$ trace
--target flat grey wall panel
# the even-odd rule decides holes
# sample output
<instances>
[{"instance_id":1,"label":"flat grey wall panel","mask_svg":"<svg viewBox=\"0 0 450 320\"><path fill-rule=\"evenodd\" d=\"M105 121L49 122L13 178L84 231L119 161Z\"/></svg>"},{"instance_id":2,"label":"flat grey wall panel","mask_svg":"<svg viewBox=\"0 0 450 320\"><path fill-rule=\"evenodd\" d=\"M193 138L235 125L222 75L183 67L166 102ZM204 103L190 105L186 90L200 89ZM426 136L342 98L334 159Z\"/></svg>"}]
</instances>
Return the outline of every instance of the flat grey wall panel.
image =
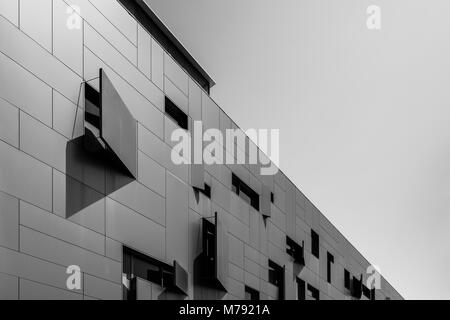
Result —
<instances>
[{"instance_id":1,"label":"flat grey wall panel","mask_svg":"<svg viewBox=\"0 0 450 320\"><path fill-rule=\"evenodd\" d=\"M20 279L20 300L83 300L83 295L65 290L63 290L24 279Z\"/></svg>"},{"instance_id":2,"label":"flat grey wall panel","mask_svg":"<svg viewBox=\"0 0 450 320\"><path fill-rule=\"evenodd\" d=\"M167 261L172 261L176 260L183 268L187 269L188 265L188 217L189 213L188 204L188 187L183 183L171 174L167 172L166 177L166 189L167 193L166 204L166 257Z\"/></svg>"},{"instance_id":3,"label":"flat grey wall panel","mask_svg":"<svg viewBox=\"0 0 450 320\"><path fill-rule=\"evenodd\" d=\"M243 269L244 267L244 245L241 240L240 240L233 236L228 236L229 242L229 261L233 263L237 266Z\"/></svg>"},{"instance_id":4,"label":"flat grey wall panel","mask_svg":"<svg viewBox=\"0 0 450 320\"><path fill-rule=\"evenodd\" d=\"M0 15L2 15L6 18L12 23L18 26L19 10L19 0L0 0Z\"/></svg>"},{"instance_id":5,"label":"flat grey wall panel","mask_svg":"<svg viewBox=\"0 0 450 320\"><path fill-rule=\"evenodd\" d=\"M165 225L166 216L165 203L165 199L138 182L133 182L111 194L109 197L136 211L146 217L162 225Z\"/></svg>"},{"instance_id":6,"label":"flat grey wall panel","mask_svg":"<svg viewBox=\"0 0 450 320\"><path fill-rule=\"evenodd\" d=\"M188 77L187 75L181 67L173 60L171 56L166 53L164 56L164 72L165 74L173 83L177 87L186 95L188 95Z\"/></svg>"},{"instance_id":7,"label":"flat grey wall panel","mask_svg":"<svg viewBox=\"0 0 450 320\"><path fill-rule=\"evenodd\" d=\"M151 75L151 38L147 31L138 24L138 67L141 72L150 79Z\"/></svg>"},{"instance_id":8,"label":"flat grey wall panel","mask_svg":"<svg viewBox=\"0 0 450 320\"><path fill-rule=\"evenodd\" d=\"M102 88L101 92L102 96L102 124L101 133L102 137L134 177L137 177L137 123L123 101L106 73L102 70Z\"/></svg>"},{"instance_id":9,"label":"flat grey wall panel","mask_svg":"<svg viewBox=\"0 0 450 320\"><path fill-rule=\"evenodd\" d=\"M0 96L12 104L32 115L47 125L51 125L52 119L52 95L51 88L11 60L4 55L0 55L0 77L2 85L0 88ZM0 31L2 38L8 36L2 33L2 19L0 16ZM28 94L23 94L25 92Z\"/></svg>"},{"instance_id":10,"label":"flat grey wall panel","mask_svg":"<svg viewBox=\"0 0 450 320\"><path fill-rule=\"evenodd\" d=\"M220 115L219 108L211 98L204 92L202 92L202 119L204 124L204 128L205 130L210 129L219 129L220 127Z\"/></svg>"},{"instance_id":11,"label":"flat grey wall panel","mask_svg":"<svg viewBox=\"0 0 450 320\"><path fill-rule=\"evenodd\" d=\"M108 281L86 274L84 276L84 294L89 296L103 300L122 300L122 285Z\"/></svg>"},{"instance_id":12,"label":"flat grey wall panel","mask_svg":"<svg viewBox=\"0 0 450 320\"><path fill-rule=\"evenodd\" d=\"M37 258L4 248L0 246L0 273L6 273L31 280L47 284L62 289L67 289L66 284L67 277L66 268L56 264L47 262ZM82 292L76 290L74 292Z\"/></svg>"},{"instance_id":13,"label":"flat grey wall panel","mask_svg":"<svg viewBox=\"0 0 450 320\"><path fill-rule=\"evenodd\" d=\"M143 74L134 66L118 51L112 46L95 30L87 24L84 24L84 37L85 45L95 54L111 68L125 79L153 104L161 110L163 110L164 104L164 94Z\"/></svg>"},{"instance_id":14,"label":"flat grey wall panel","mask_svg":"<svg viewBox=\"0 0 450 320\"><path fill-rule=\"evenodd\" d=\"M115 240L106 237L105 255L110 258L117 261L122 262L123 260L123 244Z\"/></svg>"},{"instance_id":15,"label":"flat grey wall panel","mask_svg":"<svg viewBox=\"0 0 450 320\"><path fill-rule=\"evenodd\" d=\"M73 265L79 266L82 271L101 278L121 284L122 270L122 264L102 256L62 241L25 227L20 227L20 246L21 252L47 260L66 267Z\"/></svg>"},{"instance_id":16,"label":"flat grey wall panel","mask_svg":"<svg viewBox=\"0 0 450 320\"><path fill-rule=\"evenodd\" d=\"M25 34L6 21L4 18L0 18L0 37L2 40L0 43L0 51L10 57L14 57L14 60L37 77L49 85L57 90L76 104L79 93L79 86L82 80L77 74L68 68L60 61L53 56L47 51ZM27 92L22 85L17 87ZM36 2L33 0L26 0L29 2Z\"/></svg>"},{"instance_id":17,"label":"flat grey wall panel","mask_svg":"<svg viewBox=\"0 0 450 320\"><path fill-rule=\"evenodd\" d=\"M19 140L19 110L6 101L0 98L0 139L18 148Z\"/></svg>"},{"instance_id":18,"label":"flat grey wall panel","mask_svg":"<svg viewBox=\"0 0 450 320\"><path fill-rule=\"evenodd\" d=\"M0 300L17 300L19 297L18 290L19 292L19 281L18 277L16 277L0 273Z\"/></svg>"},{"instance_id":19,"label":"flat grey wall panel","mask_svg":"<svg viewBox=\"0 0 450 320\"><path fill-rule=\"evenodd\" d=\"M15 198L0 192L0 245L14 250L18 250L19 233L19 214L18 199Z\"/></svg>"},{"instance_id":20,"label":"flat grey wall panel","mask_svg":"<svg viewBox=\"0 0 450 320\"><path fill-rule=\"evenodd\" d=\"M141 151L163 166L167 160L166 150L167 146L165 145L164 141L159 138L159 137L139 123L138 126L138 146Z\"/></svg>"},{"instance_id":21,"label":"flat grey wall panel","mask_svg":"<svg viewBox=\"0 0 450 320\"><path fill-rule=\"evenodd\" d=\"M80 108L78 108L78 112L76 112L77 106L69 100L53 89L53 129L55 130L70 140L74 139L83 135L84 133L84 111Z\"/></svg>"},{"instance_id":22,"label":"flat grey wall panel","mask_svg":"<svg viewBox=\"0 0 450 320\"><path fill-rule=\"evenodd\" d=\"M105 237L95 232L67 220L63 218L45 211L22 201L21 200L20 209L20 221L21 225L26 226L35 230L67 242L81 247L99 254L105 254Z\"/></svg>"},{"instance_id":23,"label":"flat grey wall panel","mask_svg":"<svg viewBox=\"0 0 450 320\"><path fill-rule=\"evenodd\" d=\"M68 29L68 20L70 16L75 14L72 8L71 8L62 0L53 0L53 27L52 31L53 41L53 54L79 75L82 76L83 68L82 64L83 62L83 39L82 28L77 28L75 27Z\"/></svg>"},{"instance_id":24,"label":"flat grey wall panel","mask_svg":"<svg viewBox=\"0 0 450 320\"><path fill-rule=\"evenodd\" d=\"M164 88L164 52L160 45L154 40L152 40L152 72L151 70L152 82L156 84L162 91Z\"/></svg>"},{"instance_id":25,"label":"flat grey wall panel","mask_svg":"<svg viewBox=\"0 0 450 320\"><path fill-rule=\"evenodd\" d=\"M152 190L156 192L162 196L165 196L165 169L141 152L138 152L139 177L138 180L143 184Z\"/></svg>"},{"instance_id":26,"label":"flat grey wall panel","mask_svg":"<svg viewBox=\"0 0 450 320\"><path fill-rule=\"evenodd\" d=\"M201 121L202 117L201 102L202 91L195 81L191 79L189 79L189 115L193 120L197 121Z\"/></svg>"},{"instance_id":27,"label":"flat grey wall panel","mask_svg":"<svg viewBox=\"0 0 450 320\"><path fill-rule=\"evenodd\" d=\"M45 163L63 172L66 170L66 151L67 139L55 131L29 116L21 111L20 116L20 144L21 150L31 155Z\"/></svg>"},{"instance_id":28,"label":"flat grey wall panel","mask_svg":"<svg viewBox=\"0 0 450 320\"><path fill-rule=\"evenodd\" d=\"M137 30L136 32L137 23L128 13L117 0L96 0L91 3L97 8L100 13L106 17L116 28L120 30L132 44L137 45Z\"/></svg>"},{"instance_id":29,"label":"flat grey wall panel","mask_svg":"<svg viewBox=\"0 0 450 320\"><path fill-rule=\"evenodd\" d=\"M49 51L52 52L52 40L51 38L52 30L51 26L52 22L52 0L20 0L20 28L32 38Z\"/></svg>"},{"instance_id":30,"label":"flat grey wall panel","mask_svg":"<svg viewBox=\"0 0 450 320\"><path fill-rule=\"evenodd\" d=\"M147 254L157 259L164 261L166 256L165 251L165 229L164 227L129 209L111 199L107 199L106 216L106 232L108 237L118 241L129 247Z\"/></svg>"},{"instance_id":31,"label":"flat grey wall panel","mask_svg":"<svg viewBox=\"0 0 450 320\"><path fill-rule=\"evenodd\" d=\"M47 210L51 210L52 203L52 187L51 168L33 158L0 141L0 190L37 205Z\"/></svg>"}]
</instances>

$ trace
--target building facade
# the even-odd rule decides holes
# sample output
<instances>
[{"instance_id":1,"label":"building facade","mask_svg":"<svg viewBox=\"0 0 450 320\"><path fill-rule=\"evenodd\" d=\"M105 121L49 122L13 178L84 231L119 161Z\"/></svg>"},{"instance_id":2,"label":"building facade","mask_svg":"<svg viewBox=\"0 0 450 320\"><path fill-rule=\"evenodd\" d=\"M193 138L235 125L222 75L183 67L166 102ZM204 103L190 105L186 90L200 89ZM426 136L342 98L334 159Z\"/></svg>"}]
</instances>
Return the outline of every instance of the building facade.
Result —
<instances>
[{"instance_id":1,"label":"building facade","mask_svg":"<svg viewBox=\"0 0 450 320\"><path fill-rule=\"evenodd\" d=\"M261 164L175 165L171 158L174 143L170 137L176 128L192 131L194 121L202 121L204 129L239 129L208 94L214 82L196 61L151 11L147 0L0 0L0 299L284 299L288 300L317 299L403 299L383 277L378 280L367 261L281 171L271 176L260 175ZM237 147L236 154L247 155L249 149ZM380 285L374 290L369 283Z\"/></svg>"}]
</instances>

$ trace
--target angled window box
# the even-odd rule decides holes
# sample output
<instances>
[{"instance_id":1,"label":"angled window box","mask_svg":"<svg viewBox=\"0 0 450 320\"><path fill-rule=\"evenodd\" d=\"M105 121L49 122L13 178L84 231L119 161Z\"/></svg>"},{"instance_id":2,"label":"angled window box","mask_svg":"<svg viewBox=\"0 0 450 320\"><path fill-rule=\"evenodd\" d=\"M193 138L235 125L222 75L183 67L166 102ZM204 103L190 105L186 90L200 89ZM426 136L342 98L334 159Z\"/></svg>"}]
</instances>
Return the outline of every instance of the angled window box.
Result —
<instances>
[{"instance_id":1,"label":"angled window box","mask_svg":"<svg viewBox=\"0 0 450 320\"><path fill-rule=\"evenodd\" d=\"M227 231L224 225L218 215L218 213L215 213L214 218L214 223L209 220L211 219L203 218L202 227L202 241L203 249L201 263L201 278L205 284L212 286L226 292L227 290L228 264L228 240Z\"/></svg>"},{"instance_id":2,"label":"angled window box","mask_svg":"<svg viewBox=\"0 0 450 320\"><path fill-rule=\"evenodd\" d=\"M117 158L126 168L133 177L137 178L137 122L134 118L103 69L100 69L99 81L100 85L100 92L96 91L93 87L88 84L85 85L85 135L91 135L95 137L99 143L105 150L113 153Z\"/></svg>"},{"instance_id":3,"label":"angled window box","mask_svg":"<svg viewBox=\"0 0 450 320\"><path fill-rule=\"evenodd\" d=\"M302 246L301 246L294 241L294 240L287 236L286 239L286 253L291 256L294 260L294 262L302 266L306 265L305 264L304 253L304 241L302 242Z\"/></svg>"}]
</instances>

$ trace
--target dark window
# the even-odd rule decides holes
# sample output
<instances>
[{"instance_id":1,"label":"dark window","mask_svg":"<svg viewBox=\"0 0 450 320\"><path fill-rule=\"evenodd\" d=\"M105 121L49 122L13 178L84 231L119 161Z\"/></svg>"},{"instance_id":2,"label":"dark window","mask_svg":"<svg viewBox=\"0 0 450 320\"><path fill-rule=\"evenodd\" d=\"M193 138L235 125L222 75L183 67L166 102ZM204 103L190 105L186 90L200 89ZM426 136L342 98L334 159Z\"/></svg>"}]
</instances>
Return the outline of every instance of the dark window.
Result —
<instances>
[{"instance_id":1,"label":"dark window","mask_svg":"<svg viewBox=\"0 0 450 320\"><path fill-rule=\"evenodd\" d=\"M319 290L309 284L308 283L307 289L308 287L308 291L311 297L315 300L320 300L320 294Z\"/></svg>"},{"instance_id":2,"label":"dark window","mask_svg":"<svg viewBox=\"0 0 450 320\"><path fill-rule=\"evenodd\" d=\"M371 299L371 291L367 286L363 285L362 286L362 292L365 297L369 299Z\"/></svg>"},{"instance_id":3,"label":"dark window","mask_svg":"<svg viewBox=\"0 0 450 320\"><path fill-rule=\"evenodd\" d=\"M250 300L255 301L260 300L260 295L258 291L251 288L247 286L245 286L245 300Z\"/></svg>"},{"instance_id":4,"label":"dark window","mask_svg":"<svg viewBox=\"0 0 450 320\"><path fill-rule=\"evenodd\" d=\"M363 287L362 280L362 274L360 279L359 279L353 276L352 281L351 292L352 296L358 299L361 299Z\"/></svg>"},{"instance_id":5,"label":"dark window","mask_svg":"<svg viewBox=\"0 0 450 320\"><path fill-rule=\"evenodd\" d=\"M188 130L188 116L179 108L167 97L165 99L165 113L173 119L179 126L180 127L186 130Z\"/></svg>"},{"instance_id":6,"label":"dark window","mask_svg":"<svg viewBox=\"0 0 450 320\"><path fill-rule=\"evenodd\" d=\"M371 300L376 300L376 290L377 289L373 288L371 290Z\"/></svg>"},{"instance_id":7,"label":"dark window","mask_svg":"<svg viewBox=\"0 0 450 320\"><path fill-rule=\"evenodd\" d=\"M306 282L301 279L297 278L297 300L305 300L306 298Z\"/></svg>"},{"instance_id":8,"label":"dark window","mask_svg":"<svg viewBox=\"0 0 450 320\"><path fill-rule=\"evenodd\" d=\"M350 281L351 283L350 279L351 278L350 276L350 272L348 270L344 269L344 285L346 289L350 290L351 289L350 285L351 287Z\"/></svg>"},{"instance_id":9,"label":"dark window","mask_svg":"<svg viewBox=\"0 0 450 320\"><path fill-rule=\"evenodd\" d=\"M289 237L287 235L286 240L286 252L293 258L295 262L301 265L305 265L304 254L304 241L301 246Z\"/></svg>"},{"instance_id":10,"label":"dark window","mask_svg":"<svg viewBox=\"0 0 450 320\"><path fill-rule=\"evenodd\" d=\"M175 261L173 266L167 264L128 248L124 247L123 252L123 272L129 282L132 283L137 278L143 279L168 289L174 289L178 292L187 290L187 287L177 287L179 280L184 281L187 286L187 274ZM124 282L124 299L129 300L137 300L135 288L128 286L128 288ZM176 279L177 274L181 279Z\"/></svg>"},{"instance_id":11,"label":"dark window","mask_svg":"<svg viewBox=\"0 0 450 320\"><path fill-rule=\"evenodd\" d=\"M273 198L275 197L273 192L271 192L271 201L273 204L275 199Z\"/></svg>"},{"instance_id":12,"label":"dark window","mask_svg":"<svg viewBox=\"0 0 450 320\"><path fill-rule=\"evenodd\" d=\"M278 301L279 300L283 300L284 298L284 268L280 266L271 260L270 259L268 264L269 270L269 283L273 284L274 286L278 287L279 291Z\"/></svg>"},{"instance_id":13,"label":"dark window","mask_svg":"<svg viewBox=\"0 0 450 320\"><path fill-rule=\"evenodd\" d=\"M234 174L232 176L232 190L245 201L249 203L253 208L259 211L259 194L257 193L246 184Z\"/></svg>"},{"instance_id":14,"label":"dark window","mask_svg":"<svg viewBox=\"0 0 450 320\"><path fill-rule=\"evenodd\" d=\"M214 84L207 74L189 54L185 48L181 45L154 13L144 2L143 0L119 0L130 13L161 45L190 75L194 79L198 82L201 87L209 93L210 87Z\"/></svg>"},{"instance_id":15,"label":"dark window","mask_svg":"<svg viewBox=\"0 0 450 320\"><path fill-rule=\"evenodd\" d=\"M85 96L86 100L85 107L85 122L91 125L91 130L95 136L99 136L101 129L101 94L93 88L93 87L86 83L85 86Z\"/></svg>"},{"instance_id":16,"label":"dark window","mask_svg":"<svg viewBox=\"0 0 450 320\"><path fill-rule=\"evenodd\" d=\"M195 188L194 186L194 190L195 190L203 194L208 198L211 199L211 188L208 184L204 184L204 189Z\"/></svg>"},{"instance_id":17,"label":"dark window","mask_svg":"<svg viewBox=\"0 0 450 320\"><path fill-rule=\"evenodd\" d=\"M328 252L327 253L327 282L330 283L331 283L332 279L331 275L332 273L332 264L334 264L334 256Z\"/></svg>"},{"instance_id":18,"label":"dark window","mask_svg":"<svg viewBox=\"0 0 450 320\"><path fill-rule=\"evenodd\" d=\"M226 289L224 285L228 271L227 266L228 257L227 244L228 244L227 231L219 218L217 211L214 216L214 220L210 218L203 218L202 228L203 238L202 240L203 250L201 257L200 280L206 285L215 287L226 292Z\"/></svg>"},{"instance_id":19,"label":"dark window","mask_svg":"<svg viewBox=\"0 0 450 320\"><path fill-rule=\"evenodd\" d=\"M311 230L311 251L314 256L319 259L320 246L319 245L319 235L313 230Z\"/></svg>"}]
</instances>

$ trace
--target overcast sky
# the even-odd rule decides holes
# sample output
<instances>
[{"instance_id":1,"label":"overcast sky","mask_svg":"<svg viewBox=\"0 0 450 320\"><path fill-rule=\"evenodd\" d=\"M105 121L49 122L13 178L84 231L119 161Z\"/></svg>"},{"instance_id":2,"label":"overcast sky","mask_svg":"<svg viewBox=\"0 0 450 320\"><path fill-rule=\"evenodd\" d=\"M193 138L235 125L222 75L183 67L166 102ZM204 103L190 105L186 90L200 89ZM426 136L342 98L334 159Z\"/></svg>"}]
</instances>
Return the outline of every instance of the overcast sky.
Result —
<instances>
[{"instance_id":1,"label":"overcast sky","mask_svg":"<svg viewBox=\"0 0 450 320\"><path fill-rule=\"evenodd\" d=\"M210 94L241 128L281 128L281 144L280 167L287 175L370 262L380 267L383 275L407 299L450 299L450 26L449 0L196 0L147 0L155 11L217 83ZM382 9L382 30L370 32L366 26L366 8L374 3Z\"/></svg>"}]
</instances>

